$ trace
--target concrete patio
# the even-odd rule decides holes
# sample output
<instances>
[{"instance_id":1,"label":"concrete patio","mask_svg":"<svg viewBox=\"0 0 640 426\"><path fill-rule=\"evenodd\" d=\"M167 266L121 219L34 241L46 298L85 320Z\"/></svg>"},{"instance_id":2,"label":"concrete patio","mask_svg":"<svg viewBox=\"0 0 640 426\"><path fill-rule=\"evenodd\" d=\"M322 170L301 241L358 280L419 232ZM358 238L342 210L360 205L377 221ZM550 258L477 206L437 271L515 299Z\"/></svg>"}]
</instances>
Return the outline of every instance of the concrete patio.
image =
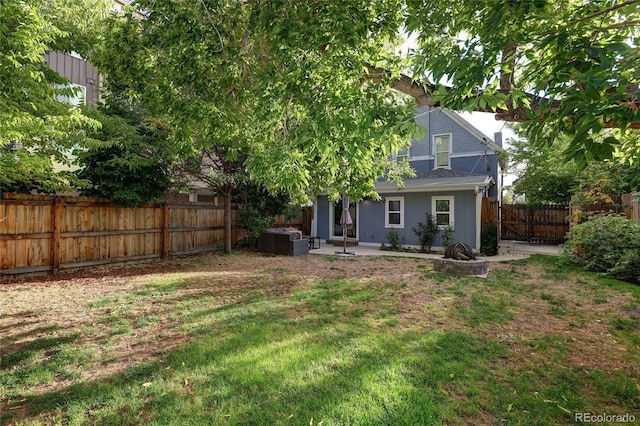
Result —
<instances>
[{"instance_id":1,"label":"concrete patio","mask_svg":"<svg viewBox=\"0 0 640 426\"><path fill-rule=\"evenodd\" d=\"M559 256L561 253L561 249L558 245L530 244L526 242L512 241L501 241L499 247L499 255L486 257L487 261L495 262L522 259L534 254L539 254ZM355 253L355 256L395 256L421 258L441 258L443 254L432 254L420 253L400 252L380 250L380 246L362 245L356 246L347 246L347 252ZM332 245L326 244L324 240L318 249L309 250L309 254L316 255L336 255L336 252L343 252L343 246Z\"/></svg>"}]
</instances>

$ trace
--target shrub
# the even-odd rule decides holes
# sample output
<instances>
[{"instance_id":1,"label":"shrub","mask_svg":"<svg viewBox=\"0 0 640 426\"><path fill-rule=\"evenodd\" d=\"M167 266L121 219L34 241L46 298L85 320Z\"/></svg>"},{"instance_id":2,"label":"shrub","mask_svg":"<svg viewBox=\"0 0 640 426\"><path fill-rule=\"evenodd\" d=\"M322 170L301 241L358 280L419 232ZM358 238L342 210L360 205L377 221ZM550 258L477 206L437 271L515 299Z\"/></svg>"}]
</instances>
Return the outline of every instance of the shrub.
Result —
<instances>
[{"instance_id":1,"label":"shrub","mask_svg":"<svg viewBox=\"0 0 640 426\"><path fill-rule=\"evenodd\" d=\"M624 253L614 267L611 268L609 272L615 277L625 281L640 283L640 247L628 251Z\"/></svg>"},{"instance_id":2,"label":"shrub","mask_svg":"<svg viewBox=\"0 0 640 426\"><path fill-rule=\"evenodd\" d=\"M425 223L418 222L418 226L412 228L413 232L418 236L420 242L421 250L428 253L431 249L436 233L439 228L433 217L433 215L429 213L425 213Z\"/></svg>"},{"instance_id":3,"label":"shrub","mask_svg":"<svg viewBox=\"0 0 640 426\"><path fill-rule=\"evenodd\" d=\"M447 224L442 230L442 243L445 248L454 244L455 243L454 234L455 230L451 224Z\"/></svg>"},{"instance_id":4,"label":"shrub","mask_svg":"<svg viewBox=\"0 0 640 426\"><path fill-rule=\"evenodd\" d=\"M640 221L617 216L606 215L593 217L586 222L574 226L571 231L567 234L566 253L586 268L595 271L606 272L617 278L628 281L640 283Z\"/></svg>"},{"instance_id":5,"label":"shrub","mask_svg":"<svg viewBox=\"0 0 640 426\"><path fill-rule=\"evenodd\" d=\"M398 234L398 232L392 229L386 232L385 233L385 237L389 243L388 250L398 251L402 250L405 242L405 239Z\"/></svg>"},{"instance_id":6,"label":"shrub","mask_svg":"<svg viewBox=\"0 0 640 426\"><path fill-rule=\"evenodd\" d=\"M243 206L238 211L238 225L246 230L250 245L254 247L259 236L265 231L274 226L274 221L273 217L263 215L257 208L250 206Z\"/></svg>"},{"instance_id":7,"label":"shrub","mask_svg":"<svg viewBox=\"0 0 640 426\"><path fill-rule=\"evenodd\" d=\"M492 221L488 221L482 229L481 232L481 245L480 249L481 253L487 256L492 256L498 254L498 232L496 224Z\"/></svg>"}]
</instances>

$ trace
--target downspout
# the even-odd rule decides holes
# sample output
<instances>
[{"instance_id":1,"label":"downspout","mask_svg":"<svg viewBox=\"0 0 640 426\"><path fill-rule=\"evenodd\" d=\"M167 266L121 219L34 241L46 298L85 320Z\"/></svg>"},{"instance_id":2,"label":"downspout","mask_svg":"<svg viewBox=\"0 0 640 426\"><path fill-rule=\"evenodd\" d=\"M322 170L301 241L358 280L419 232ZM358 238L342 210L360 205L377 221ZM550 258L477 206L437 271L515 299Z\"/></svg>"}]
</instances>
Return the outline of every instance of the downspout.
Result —
<instances>
[{"instance_id":1,"label":"downspout","mask_svg":"<svg viewBox=\"0 0 640 426\"><path fill-rule=\"evenodd\" d=\"M311 236L314 236L319 237L317 232L318 214L318 196L315 196L313 200L313 217L311 229Z\"/></svg>"},{"instance_id":2,"label":"downspout","mask_svg":"<svg viewBox=\"0 0 640 426\"><path fill-rule=\"evenodd\" d=\"M476 201L476 247L475 247L478 252L480 251L481 241L481 225L482 203L482 192L478 185L475 187Z\"/></svg>"}]
</instances>

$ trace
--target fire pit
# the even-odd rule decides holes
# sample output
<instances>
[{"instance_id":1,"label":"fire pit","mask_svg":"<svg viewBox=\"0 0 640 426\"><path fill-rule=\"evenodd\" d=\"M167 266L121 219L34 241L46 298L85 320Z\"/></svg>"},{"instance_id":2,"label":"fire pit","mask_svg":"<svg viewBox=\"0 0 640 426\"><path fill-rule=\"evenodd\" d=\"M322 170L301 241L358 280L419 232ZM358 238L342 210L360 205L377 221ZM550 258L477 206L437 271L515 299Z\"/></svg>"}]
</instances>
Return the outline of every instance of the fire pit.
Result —
<instances>
[{"instance_id":1,"label":"fire pit","mask_svg":"<svg viewBox=\"0 0 640 426\"><path fill-rule=\"evenodd\" d=\"M444 257L439 259L434 259L434 271L455 275L480 276L486 276L488 272L488 263L486 259L477 259L470 246L459 242L446 248Z\"/></svg>"}]
</instances>

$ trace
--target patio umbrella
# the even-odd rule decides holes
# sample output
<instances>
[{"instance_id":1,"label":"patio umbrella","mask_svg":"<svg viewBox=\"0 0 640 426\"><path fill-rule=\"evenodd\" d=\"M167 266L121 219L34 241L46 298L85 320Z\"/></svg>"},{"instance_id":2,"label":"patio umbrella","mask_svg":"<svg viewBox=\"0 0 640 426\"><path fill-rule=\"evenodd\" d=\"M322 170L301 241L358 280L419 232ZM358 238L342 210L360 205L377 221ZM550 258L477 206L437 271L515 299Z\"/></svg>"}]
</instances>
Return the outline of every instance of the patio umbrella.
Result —
<instances>
[{"instance_id":1,"label":"patio umbrella","mask_svg":"<svg viewBox=\"0 0 640 426\"><path fill-rule=\"evenodd\" d=\"M342 211L340 221L341 226L342 224L343 232L343 252L340 254L356 254L353 252L346 252L347 234L347 227L353 223L351 216L349 212L349 204L350 206L349 198L343 194L342 201ZM335 253L340 253L339 251Z\"/></svg>"}]
</instances>

